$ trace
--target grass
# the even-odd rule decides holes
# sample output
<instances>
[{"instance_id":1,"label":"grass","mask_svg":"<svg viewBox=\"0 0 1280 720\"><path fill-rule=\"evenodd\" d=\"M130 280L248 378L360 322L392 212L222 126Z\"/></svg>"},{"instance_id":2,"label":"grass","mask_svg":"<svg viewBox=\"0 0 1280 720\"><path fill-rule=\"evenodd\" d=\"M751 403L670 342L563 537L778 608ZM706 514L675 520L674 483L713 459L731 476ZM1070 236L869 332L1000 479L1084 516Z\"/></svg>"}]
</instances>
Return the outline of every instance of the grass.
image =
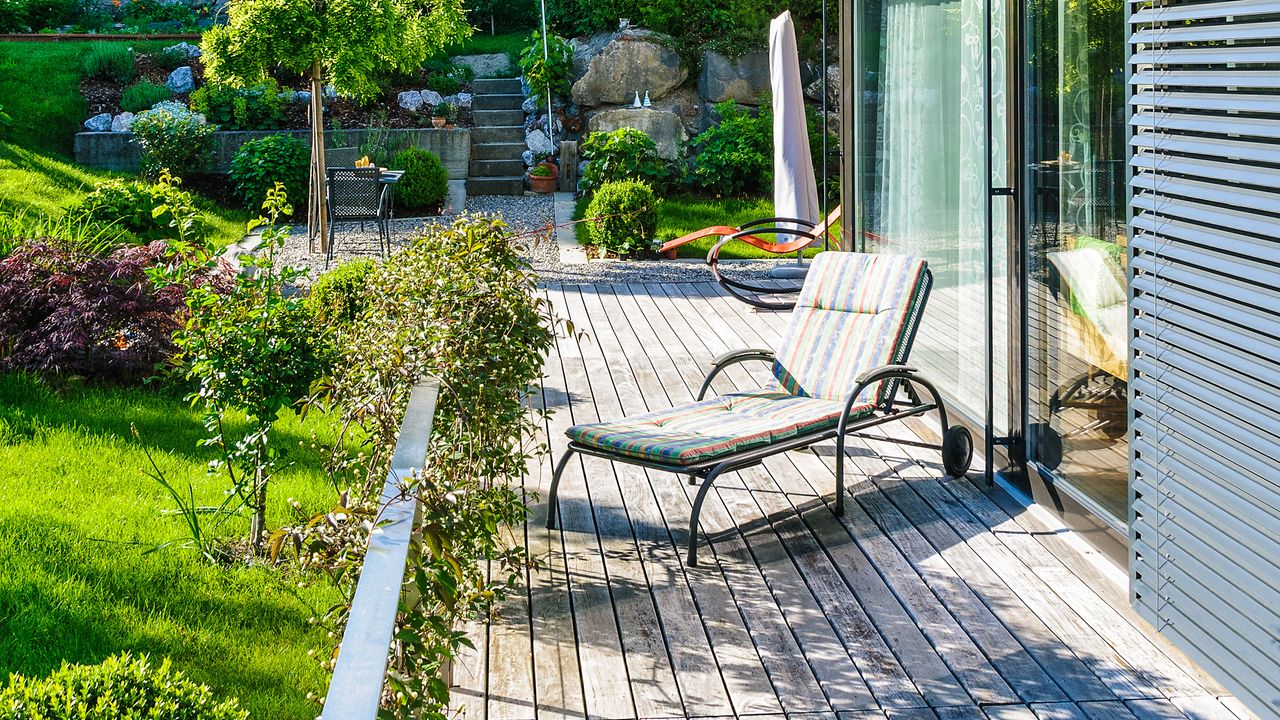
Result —
<instances>
[{"instance_id":1,"label":"grass","mask_svg":"<svg viewBox=\"0 0 1280 720\"><path fill-rule=\"evenodd\" d=\"M460 42L446 47L443 54L453 56L459 55L507 53L512 56L513 62L528 42L530 31L496 34L492 34L478 29L472 36Z\"/></svg>"},{"instance_id":2,"label":"grass","mask_svg":"<svg viewBox=\"0 0 1280 720\"><path fill-rule=\"evenodd\" d=\"M97 41L23 42L9 41L0 43L0 100L13 121L8 137L16 143L42 153L70 157L73 152L74 134L80 131L88 107L80 91L82 57ZM175 44L171 41L129 41L130 46L140 53Z\"/></svg>"},{"instance_id":3,"label":"grass","mask_svg":"<svg viewBox=\"0 0 1280 720\"><path fill-rule=\"evenodd\" d=\"M59 159L38 151L0 142L0 212L13 213L24 212L56 217L75 205L98 183L117 175L107 172L89 169ZM248 214L242 211L224 209L204 199L197 199L201 208L200 219L207 229L210 239L216 247L221 248L244 237Z\"/></svg>"},{"instance_id":4,"label":"grass","mask_svg":"<svg viewBox=\"0 0 1280 720\"><path fill-rule=\"evenodd\" d=\"M146 448L175 485L184 491L191 482L198 504L220 503L225 484L204 474L213 453L196 445L204 433L198 415L175 395L148 388L53 387L28 375L0 375L0 467L6 468L0 494L0 674L46 675L63 661L93 663L127 650L171 658L178 668L222 694L238 697L254 718L310 720L320 711L305 695L324 692L325 677L307 651L326 647L325 634L306 625L338 599L325 580L313 579L302 585L276 568L213 566L181 547L156 547L184 538L179 519L163 513L174 505L160 485L143 475ZM318 472L321 460L309 447L310 430L331 443L332 430L321 416L312 414L305 425L291 414L277 422L276 436L296 464L274 480L272 527L285 520L280 510L288 496L312 510L325 509L335 496ZM130 423L136 424L142 442L130 436ZM244 533L247 521L233 531Z\"/></svg>"},{"instance_id":5,"label":"grass","mask_svg":"<svg viewBox=\"0 0 1280 720\"><path fill-rule=\"evenodd\" d=\"M658 203L657 239L663 242L713 225L726 225L734 227L773 215L773 202L768 199L714 199L690 195L680 195L660 199ZM778 255L766 252L743 242L733 241L723 248L720 255L721 259L779 259ZM719 237L708 237L680 246L678 256L688 258L704 258ZM584 245L589 238L586 222L576 226L578 241ZM576 206L575 219L583 218L588 200L584 198ZM817 254L817 249L805 251L807 255Z\"/></svg>"}]
</instances>

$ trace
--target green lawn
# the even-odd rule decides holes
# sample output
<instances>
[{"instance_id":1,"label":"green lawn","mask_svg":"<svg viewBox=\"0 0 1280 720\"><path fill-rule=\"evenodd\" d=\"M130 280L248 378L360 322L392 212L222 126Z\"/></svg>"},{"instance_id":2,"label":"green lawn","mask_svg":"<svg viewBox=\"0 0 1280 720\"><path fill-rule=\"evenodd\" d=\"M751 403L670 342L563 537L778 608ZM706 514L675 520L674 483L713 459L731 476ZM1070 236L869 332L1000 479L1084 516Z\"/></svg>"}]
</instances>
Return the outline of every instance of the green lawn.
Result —
<instances>
[{"instance_id":1,"label":"green lawn","mask_svg":"<svg viewBox=\"0 0 1280 720\"><path fill-rule=\"evenodd\" d=\"M93 187L95 183L117 176L111 173L89 169L56 158L38 151L0 142L0 212L15 213L22 212L56 216L78 203ZM198 199L201 209L201 218L215 246L221 248L244 237L248 213L224 209L206 200Z\"/></svg>"},{"instance_id":2,"label":"green lawn","mask_svg":"<svg viewBox=\"0 0 1280 720\"><path fill-rule=\"evenodd\" d=\"M164 489L143 475L145 446L178 488L193 482L198 504L218 504L224 485L205 476L205 464L214 456L196 444L204 433L198 416L178 397L150 389L74 387L60 391L25 375L0 375L0 545L0 679L12 672L42 676L66 661L92 663L126 650L173 658L176 666L220 693L238 697L256 719L281 720L314 718L320 709L305 698L308 692L322 693L327 680L307 652L328 647L323 633L309 628L306 621L335 603L337 594L326 581L309 577L304 587L281 569L212 566L180 547L154 548L184 538L179 519L162 513L174 505ZM315 511L329 506L334 496L318 471L320 459L304 446L313 430L331 443L333 430L316 414L304 424L292 415L278 421L277 439L297 464L279 477L273 487L273 528L285 519L279 510L289 496ZM130 423L136 424L142 443L130 436ZM248 523L231 530L242 534Z\"/></svg>"},{"instance_id":3,"label":"green lawn","mask_svg":"<svg viewBox=\"0 0 1280 720\"><path fill-rule=\"evenodd\" d=\"M95 41L26 42L0 42L0 103L14 120L8 136L17 144L45 153L70 157L73 152L74 134L80 131L88 107L80 91L81 71L81 57ZM176 44L172 41L128 41L135 51L145 52Z\"/></svg>"},{"instance_id":4,"label":"green lawn","mask_svg":"<svg viewBox=\"0 0 1280 720\"><path fill-rule=\"evenodd\" d=\"M768 199L712 199L690 195L680 195L659 199L657 237L661 243L713 225L724 225L736 227L751 221L773 216L773 202ZM765 252L745 243L733 241L721 251L720 257L724 259L744 259L759 258L778 259L778 255ZM679 257L704 259L719 237L708 237L681 246L678 250ZM585 244L589 238L585 222L575 228L579 242ZM583 198L576 205L575 220L584 217L588 200ZM818 249L806 251L807 255L817 254Z\"/></svg>"},{"instance_id":5,"label":"green lawn","mask_svg":"<svg viewBox=\"0 0 1280 720\"><path fill-rule=\"evenodd\" d=\"M492 35L487 32L478 29L471 37L446 48L441 54L451 56L462 55L507 53L512 59L513 69L520 52L527 44L531 31L512 33L496 34Z\"/></svg>"}]
</instances>

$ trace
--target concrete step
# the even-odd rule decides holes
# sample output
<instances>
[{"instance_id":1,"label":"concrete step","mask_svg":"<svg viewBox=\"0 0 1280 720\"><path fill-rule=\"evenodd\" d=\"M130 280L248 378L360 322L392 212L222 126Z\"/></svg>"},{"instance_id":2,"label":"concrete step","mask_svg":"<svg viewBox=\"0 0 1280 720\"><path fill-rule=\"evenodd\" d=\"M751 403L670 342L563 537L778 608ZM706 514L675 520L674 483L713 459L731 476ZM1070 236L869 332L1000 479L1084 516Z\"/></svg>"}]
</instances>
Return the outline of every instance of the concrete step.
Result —
<instances>
[{"instance_id":1,"label":"concrete step","mask_svg":"<svg viewBox=\"0 0 1280 720\"><path fill-rule=\"evenodd\" d=\"M471 138L473 143L525 143L524 125L513 125L511 126L483 126L471 128Z\"/></svg>"},{"instance_id":2,"label":"concrete step","mask_svg":"<svg viewBox=\"0 0 1280 720\"><path fill-rule=\"evenodd\" d=\"M525 116L521 109L509 109L507 110L474 110L472 116L473 126L510 126L523 124Z\"/></svg>"},{"instance_id":3,"label":"concrete step","mask_svg":"<svg viewBox=\"0 0 1280 720\"><path fill-rule=\"evenodd\" d=\"M472 112L480 110L519 110L523 104L524 98L519 92L511 94L475 94L472 103Z\"/></svg>"},{"instance_id":4,"label":"concrete step","mask_svg":"<svg viewBox=\"0 0 1280 720\"><path fill-rule=\"evenodd\" d=\"M473 81L472 86L473 91L477 94L520 94L522 91L521 81L517 78L478 78Z\"/></svg>"},{"instance_id":5,"label":"concrete step","mask_svg":"<svg viewBox=\"0 0 1280 720\"><path fill-rule=\"evenodd\" d=\"M525 169L523 161L519 159L504 159L500 160L471 160L469 167L469 177L509 177L517 175L522 175Z\"/></svg>"},{"instance_id":6,"label":"concrete step","mask_svg":"<svg viewBox=\"0 0 1280 720\"><path fill-rule=\"evenodd\" d=\"M527 147L524 142L474 142L471 147L471 159L476 160L502 160L519 159Z\"/></svg>"},{"instance_id":7,"label":"concrete step","mask_svg":"<svg viewBox=\"0 0 1280 720\"><path fill-rule=\"evenodd\" d=\"M512 177L472 177L467 179L467 190L468 196L491 195L522 195L524 191L524 183L523 176L516 176Z\"/></svg>"}]
</instances>

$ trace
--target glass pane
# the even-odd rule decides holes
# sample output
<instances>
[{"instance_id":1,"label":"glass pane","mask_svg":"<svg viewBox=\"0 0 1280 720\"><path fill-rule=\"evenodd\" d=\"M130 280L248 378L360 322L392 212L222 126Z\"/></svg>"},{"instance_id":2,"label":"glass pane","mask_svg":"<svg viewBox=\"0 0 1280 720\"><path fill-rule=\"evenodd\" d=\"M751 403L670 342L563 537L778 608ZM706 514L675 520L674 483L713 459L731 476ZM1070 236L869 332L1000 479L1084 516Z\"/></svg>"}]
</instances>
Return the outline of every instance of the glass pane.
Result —
<instances>
[{"instance_id":1,"label":"glass pane","mask_svg":"<svg viewBox=\"0 0 1280 720\"><path fill-rule=\"evenodd\" d=\"M988 188L983 152L986 145L984 63L985 6L983 0L865 0L859 5L863 90L855 120L859 125L860 206L868 250L910 254L926 258L934 276L934 287L910 358L971 417L983 418L986 392L986 278L984 261ZM993 126L1001 130L992 143L997 168L1005 166L1003 66L996 63L992 96L998 99ZM1005 311L997 311L997 388L1005 388ZM1004 217L999 218L996 266L1004 265ZM1003 306L1004 275L997 278L997 306ZM996 401L996 409L1005 409L1003 393Z\"/></svg>"},{"instance_id":2,"label":"glass pane","mask_svg":"<svg viewBox=\"0 0 1280 720\"><path fill-rule=\"evenodd\" d=\"M1119 519L1127 516L1127 410L1126 403L1127 347L1124 5L1120 0L1033 0L1028 7L1028 61L1027 136L1031 197L1028 236L1028 371L1030 395L1029 456Z\"/></svg>"}]
</instances>

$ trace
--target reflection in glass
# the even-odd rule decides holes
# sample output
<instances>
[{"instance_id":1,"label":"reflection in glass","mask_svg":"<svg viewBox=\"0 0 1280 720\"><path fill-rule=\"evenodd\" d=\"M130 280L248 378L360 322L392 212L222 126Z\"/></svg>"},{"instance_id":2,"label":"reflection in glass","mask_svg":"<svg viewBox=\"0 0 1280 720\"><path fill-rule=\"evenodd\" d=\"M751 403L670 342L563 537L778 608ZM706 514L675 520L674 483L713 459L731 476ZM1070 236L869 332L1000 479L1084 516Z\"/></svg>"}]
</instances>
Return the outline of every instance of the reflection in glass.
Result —
<instances>
[{"instance_id":1,"label":"reflection in glass","mask_svg":"<svg viewBox=\"0 0 1280 720\"><path fill-rule=\"evenodd\" d=\"M1123 521L1127 506L1127 359L1125 137L1123 3L1119 0L1032 0L1027 9L1027 143L1030 196L1027 259L1029 416L1028 457L1077 490L1100 509Z\"/></svg>"},{"instance_id":2,"label":"reflection in glass","mask_svg":"<svg viewBox=\"0 0 1280 720\"><path fill-rule=\"evenodd\" d=\"M863 92L855 120L859 125L860 203L868 250L910 254L926 258L936 281L910 358L974 418L983 417L986 390L985 231L988 185L983 154L986 147L984 61L985 3L981 0L865 0L859 3ZM993 59L992 97L996 99L992 145L994 167L1001 169L1005 166L1003 52ZM1005 351L1004 272L992 279L1000 290L997 302L997 409L1005 408ZM997 268L1004 268L1005 220L996 225ZM998 32L1003 26L1003 3L997 2L993 23Z\"/></svg>"}]
</instances>

